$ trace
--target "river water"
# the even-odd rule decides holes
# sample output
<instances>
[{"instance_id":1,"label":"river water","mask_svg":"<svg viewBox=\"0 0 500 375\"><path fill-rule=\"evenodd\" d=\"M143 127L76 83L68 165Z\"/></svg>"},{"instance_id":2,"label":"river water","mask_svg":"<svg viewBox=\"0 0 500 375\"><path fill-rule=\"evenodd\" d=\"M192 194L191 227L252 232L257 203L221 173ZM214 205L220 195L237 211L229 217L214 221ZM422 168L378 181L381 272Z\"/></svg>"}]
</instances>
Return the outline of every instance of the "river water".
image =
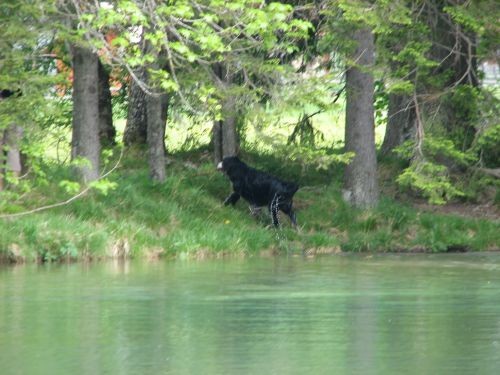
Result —
<instances>
[{"instance_id":1,"label":"river water","mask_svg":"<svg viewBox=\"0 0 500 375\"><path fill-rule=\"evenodd\" d=\"M343 255L310 259L293 258L160 262L107 262L90 264L1 266L0 271L0 374L379 374L500 374L500 254L456 254L449 255Z\"/></svg>"}]
</instances>

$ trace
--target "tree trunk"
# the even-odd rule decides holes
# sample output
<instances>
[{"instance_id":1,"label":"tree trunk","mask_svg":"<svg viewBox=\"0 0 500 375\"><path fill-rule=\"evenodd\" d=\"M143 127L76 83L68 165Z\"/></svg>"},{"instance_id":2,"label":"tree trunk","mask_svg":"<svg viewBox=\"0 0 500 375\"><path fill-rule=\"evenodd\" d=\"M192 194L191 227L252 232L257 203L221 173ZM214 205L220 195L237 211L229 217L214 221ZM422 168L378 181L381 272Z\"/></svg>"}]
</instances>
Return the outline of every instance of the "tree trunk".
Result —
<instances>
[{"instance_id":1,"label":"tree trunk","mask_svg":"<svg viewBox=\"0 0 500 375\"><path fill-rule=\"evenodd\" d=\"M406 95L393 94L389 94L388 115L387 125L383 142L381 149L382 154L387 155L391 153L394 149L402 144L409 139L414 138L416 123L416 113L410 97Z\"/></svg>"},{"instance_id":2,"label":"tree trunk","mask_svg":"<svg viewBox=\"0 0 500 375\"><path fill-rule=\"evenodd\" d=\"M6 170L7 170L13 173L15 177L19 177L21 174L23 166L22 165L22 160L21 156L20 143L23 136L23 127L16 125L10 125L5 131L4 142L7 147L6 164Z\"/></svg>"},{"instance_id":3,"label":"tree trunk","mask_svg":"<svg viewBox=\"0 0 500 375\"><path fill-rule=\"evenodd\" d=\"M215 121L212 129L212 133L214 150L214 163L217 164L225 157L230 156L236 156L239 149L237 132L236 127L236 116L227 115L226 119Z\"/></svg>"},{"instance_id":4,"label":"tree trunk","mask_svg":"<svg viewBox=\"0 0 500 375\"><path fill-rule=\"evenodd\" d=\"M98 62L98 56L89 49L73 45L71 49L72 55L74 76L73 85L73 122L72 145L72 159L83 158L89 161L78 166L77 170L83 182L87 183L96 180L99 176L100 151L99 132L99 117Z\"/></svg>"},{"instance_id":5,"label":"tree trunk","mask_svg":"<svg viewBox=\"0 0 500 375\"><path fill-rule=\"evenodd\" d=\"M358 44L351 58L357 65L349 67L346 73L346 115L345 148L346 152L354 152L355 156L350 164L346 166L344 178L344 198L353 205L358 207L367 208L375 206L378 201L377 169L374 130L374 80L372 74L366 71L374 65L374 38L370 29L365 28L354 31L353 40Z\"/></svg>"},{"instance_id":6,"label":"tree trunk","mask_svg":"<svg viewBox=\"0 0 500 375\"><path fill-rule=\"evenodd\" d=\"M148 149L148 160L151 179L156 182L163 182L166 177L166 171L165 167L166 159L166 150L164 141L168 106L168 96L161 89L157 89L153 95L146 95L147 134L146 138ZM158 53L154 51L150 45L146 44L145 49L156 55L155 62L151 64L150 69L159 69L162 56ZM156 86L148 72L146 75L148 86L154 90Z\"/></svg>"},{"instance_id":7,"label":"tree trunk","mask_svg":"<svg viewBox=\"0 0 500 375\"><path fill-rule=\"evenodd\" d=\"M20 177L23 167L20 147L20 143L23 135L23 127L15 125L10 125L7 129L0 131L0 191L2 191L4 186L4 180L7 173L11 173L15 177Z\"/></svg>"},{"instance_id":8,"label":"tree trunk","mask_svg":"<svg viewBox=\"0 0 500 375\"><path fill-rule=\"evenodd\" d=\"M223 148L222 146L223 142L222 137L223 121L221 120L215 120L214 123L212 130L212 140L214 152L214 165L218 165L221 160L222 162L223 156Z\"/></svg>"},{"instance_id":9,"label":"tree trunk","mask_svg":"<svg viewBox=\"0 0 500 375\"><path fill-rule=\"evenodd\" d=\"M150 174L152 179L157 182L164 182L166 175L165 164L166 160L165 155L165 143L164 145L165 132L168 104L168 97L166 94L162 94L157 96L148 95L146 99L147 103L147 139Z\"/></svg>"},{"instance_id":10,"label":"tree trunk","mask_svg":"<svg viewBox=\"0 0 500 375\"><path fill-rule=\"evenodd\" d=\"M213 131L214 161L216 165L225 157L237 155L239 148L237 129L237 119L236 104L234 98L227 94L222 100L222 120L218 120L214 122ZM220 81L223 91L228 90L231 85L231 78L227 69L222 63L217 63L214 68L214 72L216 76Z\"/></svg>"},{"instance_id":11,"label":"tree trunk","mask_svg":"<svg viewBox=\"0 0 500 375\"><path fill-rule=\"evenodd\" d=\"M132 78L129 90L128 99L128 107L127 120L123 138L124 145L128 147L135 145L145 145L147 140L147 115L146 94L137 83L133 78ZM145 81L145 70L142 68L135 72L139 80Z\"/></svg>"},{"instance_id":12,"label":"tree trunk","mask_svg":"<svg viewBox=\"0 0 500 375\"><path fill-rule=\"evenodd\" d=\"M6 173L8 172L12 173L15 177L20 177L23 167L20 147L20 143L23 135L23 127L13 124L12 124L5 129L0 129L0 191L2 191L4 186L4 181ZM0 102L16 94L9 90L0 90Z\"/></svg>"},{"instance_id":13,"label":"tree trunk","mask_svg":"<svg viewBox=\"0 0 500 375\"><path fill-rule=\"evenodd\" d=\"M102 146L112 146L116 144L115 140L116 130L113 125L112 107L111 96L109 81L109 74L103 65L99 60L98 65L99 89L99 137Z\"/></svg>"},{"instance_id":14,"label":"tree trunk","mask_svg":"<svg viewBox=\"0 0 500 375\"><path fill-rule=\"evenodd\" d=\"M4 180L6 161L6 155L4 149L4 130L0 130L0 191L2 191L4 186Z\"/></svg>"},{"instance_id":15,"label":"tree trunk","mask_svg":"<svg viewBox=\"0 0 500 375\"><path fill-rule=\"evenodd\" d=\"M236 105L232 97L226 98L222 107L223 111L224 118L222 128L222 149L223 157L229 156L233 156L237 155L238 149L238 138L236 126L237 122Z\"/></svg>"}]
</instances>

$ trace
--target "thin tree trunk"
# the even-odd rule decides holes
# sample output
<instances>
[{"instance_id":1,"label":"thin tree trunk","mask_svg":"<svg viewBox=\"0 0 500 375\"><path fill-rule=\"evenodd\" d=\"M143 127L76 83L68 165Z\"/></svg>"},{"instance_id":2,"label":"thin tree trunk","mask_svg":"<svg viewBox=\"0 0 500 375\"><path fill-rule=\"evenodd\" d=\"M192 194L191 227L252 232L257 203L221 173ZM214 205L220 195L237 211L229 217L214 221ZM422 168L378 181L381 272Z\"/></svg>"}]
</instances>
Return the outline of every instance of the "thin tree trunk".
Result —
<instances>
[{"instance_id":1,"label":"thin tree trunk","mask_svg":"<svg viewBox=\"0 0 500 375\"><path fill-rule=\"evenodd\" d=\"M21 155L20 144L23 134L23 127L15 125L11 125L6 129L0 131L0 191L2 191L4 187L4 180L7 173L12 173L14 177L20 177L23 168L23 164Z\"/></svg>"},{"instance_id":2,"label":"thin tree trunk","mask_svg":"<svg viewBox=\"0 0 500 375\"><path fill-rule=\"evenodd\" d=\"M19 177L21 174L23 166L22 165L22 160L21 156L20 143L23 136L23 127L16 125L10 125L5 131L5 135L4 139L5 143L8 148L6 158L6 170L7 170L13 173L15 177Z\"/></svg>"},{"instance_id":3,"label":"thin tree trunk","mask_svg":"<svg viewBox=\"0 0 500 375\"><path fill-rule=\"evenodd\" d=\"M168 97L165 93L158 96L154 96L150 95L146 97L147 103L147 117L148 121L147 132L147 140L149 161L150 173L152 179L157 182L162 182L166 179L165 161L166 163L165 152L165 143L164 145L165 132L168 104Z\"/></svg>"},{"instance_id":4,"label":"thin tree trunk","mask_svg":"<svg viewBox=\"0 0 500 375\"><path fill-rule=\"evenodd\" d=\"M0 191L2 191L4 187L4 182L5 176L8 171L12 173L16 176L20 176L23 166L20 149L20 142L22 137L23 129L22 127L14 124L12 124L5 129L0 129ZM4 89L0 91L0 102L16 94L9 90Z\"/></svg>"},{"instance_id":5,"label":"thin tree trunk","mask_svg":"<svg viewBox=\"0 0 500 375\"><path fill-rule=\"evenodd\" d=\"M148 160L151 179L156 182L163 182L166 177L166 170L165 166L166 160L166 150L164 141L168 106L168 96L160 89L156 89L155 95L146 95L146 102L147 132ZM151 64L150 69L159 69L162 58L161 54L154 51L150 45L146 44L145 49L156 55L155 62ZM149 87L153 88L157 85L152 81L148 71L146 76Z\"/></svg>"},{"instance_id":6,"label":"thin tree trunk","mask_svg":"<svg viewBox=\"0 0 500 375\"><path fill-rule=\"evenodd\" d=\"M237 122L236 115L227 112L224 113L225 119L215 121L212 130L212 141L214 149L214 163L217 164L225 157L230 156L237 156L239 148L236 124Z\"/></svg>"},{"instance_id":7,"label":"thin tree trunk","mask_svg":"<svg viewBox=\"0 0 500 375\"><path fill-rule=\"evenodd\" d=\"M213 131L214 161L217 165L224 157L237 155L239 148L237 129L237 117L236 104L233 97L228 95L222 99L222 120L218 120L214 122ZM231 79L230 74L222 63L219 63L214 66L214 72L224 90L230 89L231 84Z\"/></svg>"},{"instance_id":8,"label":"thin tree trunk","mask_svg":"<svg viewBox=\"0 0 500 375\"><path fill-rule=\"evenodd\" d=\"M407 95L389 94L388 113L388 118L387 125L383 142L381 149L382 154L387 155L391 153L394 149L402 144L409 139L414 138L416 116L415 111L411 98Z\"/></svg>"},{"instance_id":9,"label":"thin tree trunk","mask_svg":"<svg viewBox=\"0 0 500 375\"><path fill-rule=\"evenodd\" d=\"M99 60L98 65L99 87L99 134L101 145L106 146L112 146L116 144L115 140L116 130L113 125L112 105L109 78L109 74L103 65Z\"/></svg>"},{"instance_id":10,"label":"thin tree trunk","mask_svg":"<svg viewBox=\"0 0 500 375\"><path fill-rule=\"evenodd\" d=\"M147 115L146 94L137 83L136 81L132 79L130 85L128 97L128 109L127 120L123 138L124 145L128 147L135 145L145 145L147 140ZM142 68L135 72L139 80L145 81L145 70Z\"/></svg>"},{"instance_id":11,"label":"thin tree trunk","mask_svg":"<svg viewBox=\"0 0 500 375\"><path fill-rule=\"evenodd\" d=\"M223 121L221 120L215 120L214 123L212 130L212 140L214 152L214 164L217 165L223 158L222 143L223 145L222 135Z\"/></svg>"},{"instance_id":12,"label":"thin tree trunk","mask_svg":"<svg viewBox=\"0 0 500 375\"><path fill-rule=\"evenodd\" d=\"M0 191L2 191L4 186L4 179L6 160L6 155L4 151L4 130L0 130Z\"/></svg>"},{"instance_id":13,"label":"thin tree trunk","mask_svg":"<svg viewBox=\"0 0 500 375\"><path fill-rule=\"evenodd\" d=\"M374 106L373 102L374 90L374 82L372 73L365 71L374 65L374 38L370 29L365 28L354 31L353 40L358 44L351 58L357 64L346 71L346 115L345 148L346 152L354 152L355 156L350 164L346 166L344 178L344 198L354 206L365 208L376 206L378 199L378 187L376 175L377 171L374 130Z\"/></svg>"},{"instance_id":14,"label":"thin tree trunk","mask_svg":"<svg viewBox=\"0 0 500 375\"><path fill-rule=\"evenodd\" d=\"M98 63L99 65L98 56L89 49L73 45L71 49L72 53L74 77L73 86L73 122L72 145L72 159L83 158L89 162L77 166L77 170L82 180L86 183L96 180L99 176L100 151L99 130Z\"/></svg>"},{"instance_id":15,"label":"thin tree trunk","mask_svg":"<svg viewBox=\"0 0 500 375\"><path fill-rule=\"evenodd\" d=\"M237 122L236 105L232 97L226 98L224 103L222 107L224 119L222 127L222 149L223 157L229 156L233 156L237 155L238 149L238 138L236 126Z\"/></svg>"}]
</instances>

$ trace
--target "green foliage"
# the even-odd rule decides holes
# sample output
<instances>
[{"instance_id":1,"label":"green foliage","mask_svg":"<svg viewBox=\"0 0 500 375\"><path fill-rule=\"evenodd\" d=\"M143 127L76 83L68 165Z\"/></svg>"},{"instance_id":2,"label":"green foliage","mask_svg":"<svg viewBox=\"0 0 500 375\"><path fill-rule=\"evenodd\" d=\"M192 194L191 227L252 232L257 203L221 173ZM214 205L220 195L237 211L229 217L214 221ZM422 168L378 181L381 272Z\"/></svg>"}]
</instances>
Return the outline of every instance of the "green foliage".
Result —
<instances>
[{"instance_id":1,"label":"green foliage","mask_svg":"<svg viewBox=\"0 0 500 375\"><path fill-rule=\"evenodd\" d=\"M444 6L444 11L449 14L456 23L464 26L467 31L471 31L482 37L486 40L492 39L498 41L498 18L499 4L495 1L480 1L476 2L464 3L457 2L457 3Z\"/></svg>"},{"instance_id":2,"label":"green foliage","mask_svg":"<svg viewBox=\"0 0 500 375\"><path fill-rule=\"evenodd\" d=\"M81 188L80 183L73 181L65 180L63 180L59 182L59 187L63 188L66 193L71 194L75 194L79 192L80 188Z\"/></svg>"},{"instance_id":3,"label":"green foliage","mask_svg":"<svg viewBox=\"0 0 500 375\"><path fill-rule=\"evenodd\" d=\"M496 122L498 105L484 88L477 86L475 81L480 73L476 71L473 60L488 56L498 43L498 28L491 12L499 6L493 1L477 2L423 2L419 11L412 10L407 27L395 27L392 32L381 34L378 40L378 58L386 73L386 90L395 94L408 95L418 101L419 125L425 135L415 143L400 147L399 154L412 163L397 180L403 185L422 192L432 202L441 203L470 191L463 173L472 170L485 162L490 166L496 166L498 159L490 145L495 145L495 140L482 148L480 138ZM464 49L461 43L468 43L469 50ZM472 54L468 60L464 57L468 53Z\"/></svg>"},{"instance_id":4,"label":"green foliage","mask_svg":"<svg viewBox=\"0 0 500 375\"><path fill-rule=\"evenodd\" d=\"M54 97L54 86L63 82L65 77L56 73L55 60L50 52L53 45L54 31L58 23L49 21L54 13L54 1L23 0L17 1L5 0L0 8L0 23L2 27L2 35L0 42L0 90L11 90L15 94L0 101L0 137L3 137L3 131L14 124L22 129L23 136L18 145L23 156L24 168L22 179L6 172L8 193L1 193L8 196L7 202L1 200L0 207L10 207L9 211L16 211L17 201L30 192L33 183L46 184L49 178L45 173L42 166L48 138L52 129L69 125L71 107L66 105L68 101L63 102Z\"/></svg>"},{"instance_id":5,"label":"green foliage","mask_svg":"<svg viewBox=\"0 0 500 375\"><path fill-rule=\"evenodd\" d=\"M70 128L72 123L72 115L73 105L71 97L67 95L59 97L55 97L51 96L47 98L45 110L35 113L36 117L35 121L41 128L47 130L61 128Z\"/></svg>"},{"instance_id":6,"label":"green foliage","mask_svg":"<svg viewBox=\"0 0 500 375\"><path fill-rule=\"evenodd\" d=\"M51 262L65 260L75 260L91 257L102 256L109 236L103 230L94 227L88 223L82 222L71 216L47 215L31 216L11 223L10 228L5 226L5 221L0 221L0 230L3 235L0 241L0 255L11 248L21 247L23 251L18 251L16 256L28 261Z\"/></svg>"},{"instance_id":7,"label":"green foliage","mask_svg":"<svg viewBox=\"0 0 500 375\"><path fill-rule=\"evenodd\" d=\"M294 143L303 146L308 146L314 148L316 141L316 137L323 141L324 135L320 131L314 128L310 118L314 115L306 115L304 112L299 119L293 130L292 134L288 137L288 144Z\"/></svg>"},{"instance_id":8,"label":"green foliage","mask_svg":"<svg viewBox=\"0 0 500 375\"><path fill-rule=\"evenodd\" d=\"M459 150L452 141L446 138L440 137L427 136L421 148L424 156L432 160L440 160L442 161L447 160L457 164L465 166L476 161L477 160L474 155ZM399 155L405 159L410 159L414 158L416 145L414 141L408 141L395 150Z\"/></svg>"},{"instance_id":9,"label":"green foliage","mask_svg":"<svg viewBox=\"0 0 500 375\"><path fill-rule=\"evenodd\" d=\"M497 99L489 99L488 93L470 85L461 85L444 97L443 103L456 108L452 118L456 122L452 125L446 125L439 123L427 123L425 136L418 149L415 142L407 142L395 150L402 158L411 161L410 166L399 176L398 181L403 187L420 191L433 204L443 204L454 198L463 197L474 200L480 196L482 191L488 190L488 186L495 186L491 179L485 178L478 184L478 177L470 179L470 174L474 172L478 166L482 167L497 168L499 159L498 150L500 143L495 105Z\"/></svg>"},{"instance_id":10,"label":"green foliage","mask_svg":"<svg viewBox=\"0 0 500 375\"><path fill-rule=\"evenodd\" d=\"M288 150L290 159L291 160L298 163L305 169L309 166L314 166L315 169L324 171L328 170L334 166L340 164L347 164L354 158L354 153L339 153L334 152L330 149L312 149L304 147L296 147Z\"/></svg>"},{"instance_id":11,"label":"green foliage","mask_svg":"<svg viewBox=\"0 0 500 375\"><path fill-rule=\"evenodd\" d=\"M450 199L457 196L462 196L465 194L457 189L451 181L449 177L447 169L445 166L426 161L421 161L417 162L413 162L412 165L404 170L402 174L398 176L397 181L400 184L404 187L410 188L414 188L420 191L424 196L428 198L431 204L443 204Z\"/></svg>"},{"instance_id":12,"label":"green foliage","mask_svg":"<svg viewBox=\"0 0 500 375\"><path fill-rule=\"evenodd\" d=\"M407 25L411 23L410 9L406 5L404 1L395 1L381 0L373 2L367 1L358 1L341 0L335 1L343 12L343 16L347 22L360 23L372 26L376 34L381 34L390 32L392 24L396 24Z\"/></svg>"},{"instance_id":13,"label":"green foliage","mask_svg":"<svg viewBox=\"0 0 500 375\"><path fill-rule=\"evenodd\" d=\"M403 187L413 189L421 192L433 204L443 204L456 197L463 197L464 193L453 179L452 179L449 166L461 166L466 167L471 165L477 161L476 156L469 152L463 152L458 149L452 141L446 138L427 136L420 149L421 154L417 153L415 144L410 140L395 150L402 158L411 160L410 166L405 169L399 177L398 175L397 182Z\"/></svg>"},{"instance_id":14,"label":"green foliage","mask_svg":"<svg viewBox=\"0 0 500 375\"><path fill-rule=\"evenodd\" d=\"M411 81L407 80L395 79L387 82L387 86L386 90L387 94L395 94L399 95L410 94L414 91L414 85Z\"/></svg>"},{"instance_id":15,"label":"green foliage","mask_svg":"<svg viewBox=\"0 0 500 375\"><path fill-rule=\"evenodd\" d=\"M132 67L147 66L157 61L162 69L151 69L153 85L168 92L182 90L189 90L190 81L185 74L198 76L194 82L198 88L212 81L204 69L207 65L222 61L229 65L231 74L238 74L244 70L247 77L254 78L258 71L269 64L274 72L276 67L271 56L286 51L296 51L295 41L306 36L311 26L308 21L291 18L293 7L279 2L259 2L259 6L252 0L239 0L228 3L217 0L209 0L199 4L186 1L179 1L154 4L153 8L143 6L135 1L119 1L112 7L95 7L90 4L79 3L83 11L77 34L84 33L88 37L97 35L96 39L90 38L95 47L100 48L103 39L101 35L102 30L113 29L117 36L111 41L114 58L124 65ZM138 37L148 42L147 52L139 46ZM259 64L248 62L259 55ZM202 81L198 75L201 72L205 73ZM138 36L138 30L142 30L142 35Z\"/></svg>"},{"instance_id":16,"label":"green foliage","mask_svg":"<svg viewBox=\"0 0 500 375\"><path fill-rule=\"evenodd\" d=\"M388 104L389 100L387 95L389 91L385 90L383 81L380 80L375 82L374 107L375 126L379 126L387 122L387 114Z\"/></svg>"},{"instance_id":17,"label":"green foliage","mask_svg":"<svg viewBox=\"0 0 500 375\"><path fill-rule=\"evenodd\" d=\"M476 143L473 147L473 150L479 154L482 161L487 166L494 167L498 167L499 162L500 158L500 123L489 127L479 134Z\"/></svg>"},{"instance_id":18,"label":"green foliage","mask_svg":"<svg viewBox=\"0 0 500 375\"><path fill-rule=\"evenodd\" d=\"M89 185L94 189L95 189L104 195L108 195L109 192L116 189L118 185L116 182L109 181L108 179L100 179L95 181L94 181Z\"/></svg>"},{"instance_id":19,"label":"green foliage","mask_svg":"<svg viewBox=\"0 0 500 375\"><path fill-rule=\"evenodd\" d=\"M117 120L127 118L128 106L128 86L123 83L118 92L111 96L112 103L113 121L116 123Z\"/></svg>"}]
</instances>

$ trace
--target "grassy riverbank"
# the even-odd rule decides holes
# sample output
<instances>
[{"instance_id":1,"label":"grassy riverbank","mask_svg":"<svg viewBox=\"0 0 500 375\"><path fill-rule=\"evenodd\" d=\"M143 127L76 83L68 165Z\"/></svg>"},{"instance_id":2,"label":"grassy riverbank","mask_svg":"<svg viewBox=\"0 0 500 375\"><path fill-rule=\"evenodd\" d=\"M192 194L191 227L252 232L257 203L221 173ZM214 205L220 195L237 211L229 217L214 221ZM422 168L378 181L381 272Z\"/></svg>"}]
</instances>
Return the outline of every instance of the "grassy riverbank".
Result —
<instances>
[{"instance_id":1,"label":"grassy riverbank","mask_svg":"<svg viewBox=\"0 0 500 375\"><path fill-rule=\"evenodd\" d=\"M200 257L234 255L304 254L334 253L344 251L427 251L432 252L498 250L500 246L500 224L498 220L464 217L422 211L384 197L378 208L367 212L354 210L342 202L340 191L341 170L338 166L322 171L269 155L245 154L243 158L251 164L270 171L286 179L298 181L302 187L296 195L297 214L300 230L295 232L282 214L282 228L278 231L267 227L271 220L264 209L259 218L253 218L243 200L234 207L224 207L221 203L230 190L229 183L223 175L215 171L208 153L198 152L190 154L177 155L169 159L167 182L155 186L150 182L144 160L137 155L126 155L119 167L109 178L118 186L106 195L91 192L70 204L17 218L0 220L0 256L3 260L34 261L78 260L105 257ZM7 205L4 213L20 211L66 200L69 196L59 185L38 186L21 200ZM60 169L50 174L68 175L68 170Z\"/></svg>"}]
</instances>

